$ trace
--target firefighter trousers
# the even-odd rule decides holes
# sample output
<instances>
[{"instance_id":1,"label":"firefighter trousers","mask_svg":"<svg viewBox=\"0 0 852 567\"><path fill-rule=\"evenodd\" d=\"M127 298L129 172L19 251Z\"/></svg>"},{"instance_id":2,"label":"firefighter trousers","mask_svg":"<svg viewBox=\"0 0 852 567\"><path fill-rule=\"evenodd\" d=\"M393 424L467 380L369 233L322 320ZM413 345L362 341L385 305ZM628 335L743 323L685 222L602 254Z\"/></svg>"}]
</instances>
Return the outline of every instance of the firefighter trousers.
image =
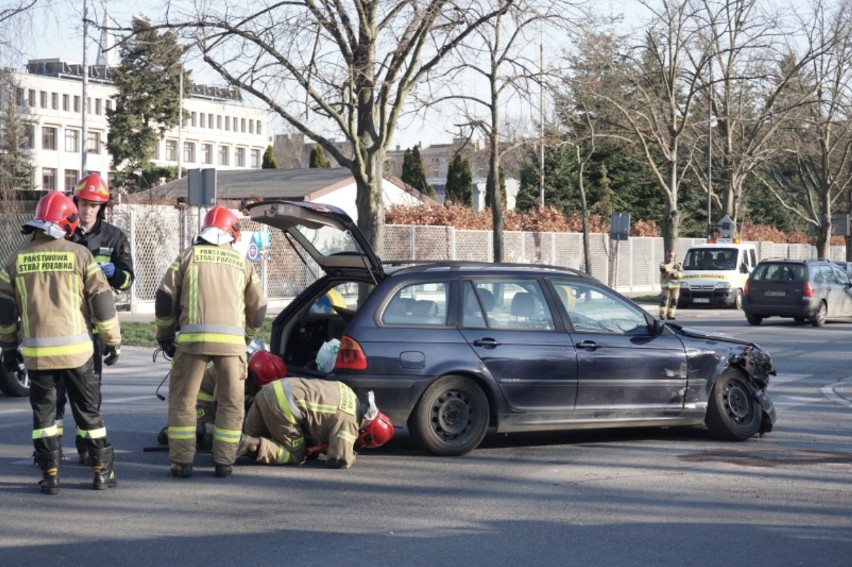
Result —
<instances>
[{"instance_id":1,"label":"firefighter trousers","mask_svg":"<svg viewBox=\"0 0 852 567\"><path fill-rule=\"evenodd\" d=\"M278 465L285 464L300 464L304 462L306 450L302 428L299 424L290 423L267 396L258 396L246 415L244 429L246 434L260 438L260 445L255 461L264 464Z\"/></svg>"},{"instance_id":2,"label":"firefighter trousers","mask_svg":"<svg viewBox=\"0 0 852 567\"><path fill-rule=\"evenodd\" d=\"M169 385L168 433L170 461L186 465L193 463L196 450L196 435L197 419L196 406L199 389L208 363L212 361L216 372L217 407L212 450L214 464L231 465L235 462L244 416L244 381L247 372L246 355L221 356L185 353L180 348L174 358Z\"/></svg>"},{"instance_id":3,"label":"firefighter trousers","mask_svg":"<svg viewBox=\"0 0 852 567\"><path fill-rule=\"evenodd\" d=\"M100 409L101 403L101 390L103 362L102 342L98 333L93 333L93 359L94 371L99 385L98 390L99 395L97 407ZM62 437L67 398L67 389L63 380L59 380L57 384L56 415L56 421L60 437ZM78 437L77 441L79 446L80 441Z\"/></svg>"},{"instance_id":4,"label":"firefighter trousers","mask_svg":"<svg viewBox=\"0 0 852 567\"><path fill-rule=\"evenodd\" d=\"M100 382L94 372L93 360L89 359L84 365L78 368L53 370L30 370L30 401L33 412L33 442L36 452L54 451L61 448L61 442L56 425L56 410L59 384L64 383L77 427L77 433L83 445L95 449L108 447L106 431L100 410Z\"/></svg>"}]
</instances>

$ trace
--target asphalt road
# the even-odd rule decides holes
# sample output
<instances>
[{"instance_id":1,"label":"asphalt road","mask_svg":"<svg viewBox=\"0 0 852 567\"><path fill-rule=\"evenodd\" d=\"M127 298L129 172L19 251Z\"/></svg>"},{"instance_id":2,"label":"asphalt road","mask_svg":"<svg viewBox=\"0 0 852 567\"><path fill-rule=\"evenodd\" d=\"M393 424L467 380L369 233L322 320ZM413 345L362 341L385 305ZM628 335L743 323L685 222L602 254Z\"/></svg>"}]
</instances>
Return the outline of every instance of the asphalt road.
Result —
<instances>
[{"instance_id":1,"label":"asphalt road","mask_svg":"<svg viewBox=\"0 0 852 567\"><path fill-rule=\"evenodd\" d=\"M491 434L481 448L462 458L436 458L416 451L403 430L384 448L364 452L351 470L328 470L314 462L297 468L241 465L230 479L214 479L209 454L199 454L193 479L174 479L167 472L167 452L144 452L165 422L167 406L153 392L167 370L165 362L151 363L151 350L125 347L119 364L106 371L103 407L109 435L117 450L118 489L102 492L90 491L91 472L72 461L64 463L60 495L40 495L36 482L41 475L31 461L30 412L26 399L0 398L0 565L273 565L534 565L851 566L852 554L852 322L832 323L821 329L770 320L759 327L748 327L741 312L709 310L680 310L677 323L729 333L758 342L772 352L779 372L769 389L780 416L775 432L739 444L714 441L701 429L604 431L500 436ZM74 453L71 427L65 435L66 450Z\"/></svg>"}]
</instances>

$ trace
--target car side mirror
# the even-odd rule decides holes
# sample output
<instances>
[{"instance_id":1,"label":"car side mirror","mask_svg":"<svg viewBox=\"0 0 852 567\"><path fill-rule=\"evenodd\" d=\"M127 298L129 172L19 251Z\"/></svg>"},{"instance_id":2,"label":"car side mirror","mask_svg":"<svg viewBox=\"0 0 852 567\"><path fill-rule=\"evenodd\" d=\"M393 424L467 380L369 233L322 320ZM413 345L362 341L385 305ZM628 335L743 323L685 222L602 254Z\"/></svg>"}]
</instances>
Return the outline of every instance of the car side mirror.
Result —
<instances>
[{"instance_id":1,"label":"car side mirror","mask_svg":"<svg viewBox=\"0 0 852 567\"><path fill-rule=\"evenodd\" d=\"M666 325L664 321L660 319L653 319L653 336L658 336L662 335L666 327Z\"/></svg>"}]
</instances>

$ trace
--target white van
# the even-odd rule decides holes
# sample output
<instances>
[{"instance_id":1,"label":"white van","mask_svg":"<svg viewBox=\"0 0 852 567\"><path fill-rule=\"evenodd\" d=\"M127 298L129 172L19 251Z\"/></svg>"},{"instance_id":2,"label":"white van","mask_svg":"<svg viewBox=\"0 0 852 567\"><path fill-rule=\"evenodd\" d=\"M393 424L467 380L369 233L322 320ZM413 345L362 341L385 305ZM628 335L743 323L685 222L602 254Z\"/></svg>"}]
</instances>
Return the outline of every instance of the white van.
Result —
<instances>
[{"instance_id":1,"label":"white van","mask_svg":"<svg viewBox=\"0 0 852 567\"><path fill-rule=\"evenodd\" d=\"M719 238L707 243L690 247L685 255L682 263L685 275L682 281L679 302L679 306L702 305L715 305L732 306L738 309L742 308L743 289L749 274L756 265L758 258L754 244L740 243L739 239Z\"/></svg>"}]
</instances>

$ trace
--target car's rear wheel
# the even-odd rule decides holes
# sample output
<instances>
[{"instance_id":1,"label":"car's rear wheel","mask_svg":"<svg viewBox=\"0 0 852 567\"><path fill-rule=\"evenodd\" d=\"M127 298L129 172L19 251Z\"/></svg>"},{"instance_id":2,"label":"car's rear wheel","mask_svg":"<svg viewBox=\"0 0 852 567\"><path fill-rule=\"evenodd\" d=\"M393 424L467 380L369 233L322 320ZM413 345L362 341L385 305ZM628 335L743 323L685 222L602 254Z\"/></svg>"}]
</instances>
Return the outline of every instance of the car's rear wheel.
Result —
<instances>
[{"instance_id":1,"label":"car's rear wheel","mask_svg":"<svg viewBox=\"0 0 852 567\"><path fill-rule=\"evenodd\" d=\"M4 369L0 367L0 391L11 397L23 397L28 396L30 387L29 377L26 371L16 374L10 374Z\"/></svg>"},{"instance_id":2,"label":"car's rear wheel","mask_svg":"<svg viewBox=\"0 0 852 567\"><path fill-rule=\"evenodd\" d=\"M763 317L759 315L746 314L746 318L748 323L755 326L759 325L762 323Z\"/></svg>"},{"instance_id":3,"label":"car's rear wheel","mask_svg":"<svg viewBox=\"0 0 852 567\"><path fill-rule=\"evenodd\" d=\"M821 327L825 325L827 314L827 308L825 303L821 302L815 315L812 320L812 325L816 327Z\"/></svg>"},{"instance_id":4,"label":"car's rear wheel","mask_svg":"<svg viewBox=\"0 0 852 567\"><path fill-rule=\"evenodd\" d=\"M763 410L744 378L738 371L728 371L718 379L712 389L705 419L705 423L712 435L717 438L724 440L741 441L752 437L758 432L761 425Z\"/></svg>"},{"instance_id":5,"label":"car's rear wheel","mask_svg":"<svg viewBox=\"0 0 852 567\"><path fill-rule=\"evenodd\" d=\"M489 422L489 406L487 398L479 386L469 379L459 376L446 376L439 379L426 389L408 421L408 427L413 439L426 450L436 455L449 456L463 455L476 448L485 436Z\"/></svg>"}]
</instances>

